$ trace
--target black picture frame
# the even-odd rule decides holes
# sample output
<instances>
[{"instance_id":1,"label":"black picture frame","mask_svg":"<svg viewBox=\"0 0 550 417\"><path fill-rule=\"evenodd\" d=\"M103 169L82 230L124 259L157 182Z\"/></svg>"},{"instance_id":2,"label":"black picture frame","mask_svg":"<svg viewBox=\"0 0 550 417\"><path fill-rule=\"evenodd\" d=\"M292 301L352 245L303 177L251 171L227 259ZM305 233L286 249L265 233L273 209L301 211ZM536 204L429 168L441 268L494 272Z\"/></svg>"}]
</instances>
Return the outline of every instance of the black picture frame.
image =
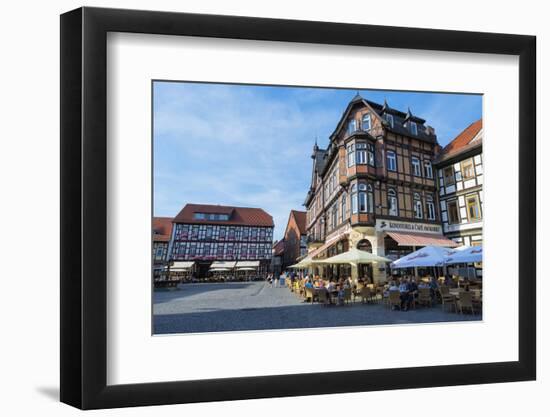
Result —
<instances>
[{"instance_id":1,"label":"black picture frame","mask_svg":"<svg viewBox=\"0 0 550 417\"><path fill-rule=\"evenodd\" d=\"M532 36L288 20L85 7L63 14L61 18L61 350L61 401L81 409L91 409L336 393L534 380L536 376L536 131L536 38ZM108 32L120 32L328 44L514 55L519 56L519 245L519 361L508 362L266 376L108 386L106 382L107 368L107 296L106 273L107 243L107 180L106 41Z\"/></svg>"}]
</instances>

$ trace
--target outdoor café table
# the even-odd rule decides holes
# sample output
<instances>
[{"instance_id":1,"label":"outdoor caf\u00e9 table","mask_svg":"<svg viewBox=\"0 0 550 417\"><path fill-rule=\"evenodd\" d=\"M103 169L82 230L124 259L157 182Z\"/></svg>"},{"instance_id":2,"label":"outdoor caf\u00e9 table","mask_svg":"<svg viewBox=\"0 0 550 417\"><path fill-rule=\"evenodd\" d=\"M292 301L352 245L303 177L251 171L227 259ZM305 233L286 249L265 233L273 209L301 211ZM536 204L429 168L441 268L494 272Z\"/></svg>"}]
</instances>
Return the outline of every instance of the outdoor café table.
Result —
<instances>
[{"instance_id":1,"label":"outdoor caf\u00e9 table","mask_svg":"<svg viewBox=\"0 0 550 417\"><path fill-rule=\"evenodd\" d=\"M450 288L449 293L457 298L459 297L459 293L464 291L466 290L462 289L454 288L456 289L451 289ZM473 294L473 298L479 299L481 294L481 290L479 289L470 289L469 291Z\"/></svg>"}]
</instances>

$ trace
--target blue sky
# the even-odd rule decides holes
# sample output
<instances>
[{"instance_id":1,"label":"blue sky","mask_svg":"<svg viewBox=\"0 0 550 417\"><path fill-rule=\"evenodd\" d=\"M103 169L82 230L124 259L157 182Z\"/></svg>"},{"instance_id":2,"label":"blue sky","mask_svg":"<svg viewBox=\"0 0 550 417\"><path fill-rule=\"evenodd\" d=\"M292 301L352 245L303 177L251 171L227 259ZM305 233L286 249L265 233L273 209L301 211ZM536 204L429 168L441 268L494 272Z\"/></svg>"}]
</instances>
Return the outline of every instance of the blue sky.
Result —
<instances>
[{"instance_id":1,"label":"blue sky","mask_svg":"<svg viewBox=\"0 0 550 417\"><path fill-rule=\"evenodd\" d=\"M154 216L175 216L186 203L195 203L261 207L273 216L275 223L275 239L283 237L290 209L304 210L303 203L311 178L312 161L310 157L316 136L320 147L327 147L329 138L348 103L358 91L364 98L381 103L386 99L391 107L404 111L410 107L413 114L426 119L428 124L435 128L439 143L444 146L471 123L482 116L482 97L478 95L404 92L373 90L282 87L173 82L158 82L154 83L153 109L154 123Z\"/></svg>"}]
</instances>

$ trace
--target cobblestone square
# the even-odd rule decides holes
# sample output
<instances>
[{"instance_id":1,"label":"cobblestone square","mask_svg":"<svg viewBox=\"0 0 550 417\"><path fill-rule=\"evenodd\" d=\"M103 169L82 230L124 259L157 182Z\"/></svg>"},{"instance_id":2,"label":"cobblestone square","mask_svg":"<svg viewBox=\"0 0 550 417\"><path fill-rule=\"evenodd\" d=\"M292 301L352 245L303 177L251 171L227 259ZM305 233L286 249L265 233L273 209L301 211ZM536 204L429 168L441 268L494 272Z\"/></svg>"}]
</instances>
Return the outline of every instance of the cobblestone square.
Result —
<instances>
[{"instance_id":1,"label":"cobblestone square","mask_svg":"<svg viewBox=\"0 0 550 417\"><path fill-rule=\"evenodd\" d=\"M305 303L286 287L272 287L263 282L252 282L185 284L173 291L154 291L154 334L218 332L256 330L291 329L349 326L471 321L481 321L481 315L459 314L452 312L444 312L439 304L430 308L420 307L407 311L392 311L381 303L362 304L358 302L351 305L326 307L317 303Z\"/></svg>"}]
</instances>

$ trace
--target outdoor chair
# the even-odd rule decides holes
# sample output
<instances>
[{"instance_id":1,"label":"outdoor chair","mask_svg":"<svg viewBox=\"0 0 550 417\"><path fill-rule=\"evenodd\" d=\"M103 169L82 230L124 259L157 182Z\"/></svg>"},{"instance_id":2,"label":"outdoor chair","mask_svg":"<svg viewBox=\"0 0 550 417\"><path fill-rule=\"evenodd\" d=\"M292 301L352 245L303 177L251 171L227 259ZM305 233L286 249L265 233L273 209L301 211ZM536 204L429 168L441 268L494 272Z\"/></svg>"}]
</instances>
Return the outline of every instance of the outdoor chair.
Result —
<instances>
[{"instance_id":1,"label":"outdoor chair","mask_svg":"<svg viewBox=\"0 0 550 417\"><path fill-rule=\"evenodd\" d=\"M432 300L431 295L430 288L419 288L418 297L416 301L421 305L427 305L432 306Z\"/></svg>"},{"instance_id":2,"label":"outdoor chair","mask_svg":"<svg viewBox=\"0 0 550 417\"><path fill-rule=\"evenodd\" d=\"M310 288L305 288L305 301L312 300L310 301L313 305L314 299L314 290Z\"/></svg>"},{"instance_id":3,"label":"outdoor chair","mask_svg":"<svg viewBox=\"0 0 550 417\"><path fill-rule=\"evenodd\" d=\"M396 290L392 290L394 291L389 291L388 303L390 308L397 306L400 310L401 308L401 301L400 292Z\"/></svg>"},{"instance_id":4,"label":"outdoor chair","mask_svg":"<svg viewBox=\"0 0 550 417\"><path fill-rule=\"evenodd\" d=\"M368 302L372 295L369 287L363 287L359 293L361 300L362 303Z\"/></svg>"},{"instance_id":5,"label":"outdoor chair","mask_svg":"<svg viewBox=\"0 0 550 417\"><path fill-rule=\"evenodd\" d=\"M345 288L344 291L344 303L352 303L352 292L351 288Z\"/></svg>"},{"instance_id":6,"label":"outdoor chair","mask_svg":"<svg viewBox=\"0 0 550 417\"><path fill-rule=\"evenodd\" d=\"M460 313L463 314L463 310L466 309L470 309L470 310L473 316L474 312L474 308L472 298L472 293L468 291L460 291L459 296L458 305Z\"/></svg>"},{"instance_id":7,"label":"outdoor chair","mask_svg":"<svg viewBox=\"0 0 550 417\"><path fill-rule=\"evenodd\" d=\"M328 306L329 302L328 296L326 290L325 290L322 289L317 291L317 296L318 302L323 304L324 306Z\"/></svg>"},{"instance_id":8,"label":"outdoor chair","mask_svg":"<svg viewBox=\"0 0 550 417\"><path fill-rule=\"evenodd\" d=\"M455 312L457 311L457 307L456 298L455 296L449 293L449 288L446 286L442 285L439 289L442 305L442 310L445 310L447 306L449 306L453 307Z\"/></svg>"}]
</instances>

